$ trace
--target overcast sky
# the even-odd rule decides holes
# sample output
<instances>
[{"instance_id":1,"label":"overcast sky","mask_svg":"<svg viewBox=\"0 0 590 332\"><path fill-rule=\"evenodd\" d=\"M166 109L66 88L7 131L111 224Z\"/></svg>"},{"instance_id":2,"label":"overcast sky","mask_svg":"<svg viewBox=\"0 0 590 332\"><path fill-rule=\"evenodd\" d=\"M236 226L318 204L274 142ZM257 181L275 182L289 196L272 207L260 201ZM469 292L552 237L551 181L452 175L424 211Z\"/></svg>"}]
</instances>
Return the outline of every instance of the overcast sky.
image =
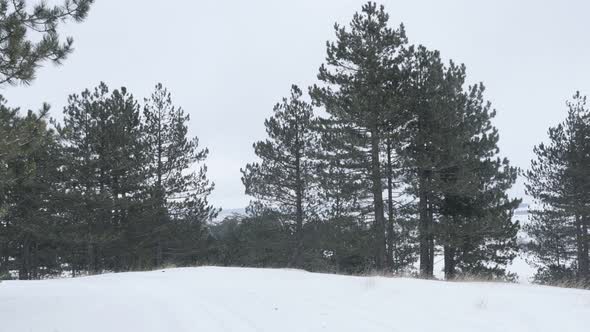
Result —
<instances>
[{"instance_id":1,"label":"overcast sky","mask_svg":"<svg viewBox=\"0 0 590 332\"><path fill-rule=\"evenodd\" d=\"M190 130L210 151L209 176L217 185L210 202L225 208L240 208L248 204L240 179L239 169L254 159L252 142L264 138L263 120L272 114L272 106L288 93L292 82L305 87L315 82L318 68L325 58L325 41L334 39L333 23L347 23L366 1L340 0L253 1L119 0L97 0L84 23L68 25L63 32L75 38L75 51L60 68L48 64L38 72L38 78L28 87L5 87L1 92L11 105L36 110L44 101L52 104L52 116L59 119L68 95L105 81L111 88L126 86L140 100L149 95L155 84L160 81L171 90L175 104L183 107L191 116ZM440 50L443 57L467 65L469 82L483 81L487 88L487 96L499 113L494 122L499 129L501 154L508 157L514 165L527 169L533 146L546 138L547 128L561 121L566 115L565 101L577 90L590 94L589 4L585 1L485 1L385 1L391 25L405 24L410 42ZM517 196L523 196L522 180L512 192Z\"/></svg>"}]
</instances>

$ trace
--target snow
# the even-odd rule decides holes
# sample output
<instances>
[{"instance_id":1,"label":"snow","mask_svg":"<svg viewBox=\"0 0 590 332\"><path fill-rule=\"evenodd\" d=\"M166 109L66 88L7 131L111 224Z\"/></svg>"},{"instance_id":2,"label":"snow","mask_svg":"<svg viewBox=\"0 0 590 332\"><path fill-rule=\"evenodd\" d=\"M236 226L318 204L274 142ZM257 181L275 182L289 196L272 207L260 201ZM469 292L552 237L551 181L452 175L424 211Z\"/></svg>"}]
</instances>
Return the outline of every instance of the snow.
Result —
<instances>
[{"instance_id":1,"label":"snow","mask_svg":"<svg viewBox=\"0 0 590 332\"><path fill-rule=\"evenodd\" d=\"M79 278L36 281L7 281L0 283L0 332L62 332L171 331L175 332L196 331L216 332L221 331L350 331L401 332L424 331L451 332L534 331L588 331L588 318L590 314L590 291L528 285L472 282L466 283L378 277L357 277L312 273L296 270L206 267L169 269L157 271L108 274Z\"/></svg>"}]
</instances>

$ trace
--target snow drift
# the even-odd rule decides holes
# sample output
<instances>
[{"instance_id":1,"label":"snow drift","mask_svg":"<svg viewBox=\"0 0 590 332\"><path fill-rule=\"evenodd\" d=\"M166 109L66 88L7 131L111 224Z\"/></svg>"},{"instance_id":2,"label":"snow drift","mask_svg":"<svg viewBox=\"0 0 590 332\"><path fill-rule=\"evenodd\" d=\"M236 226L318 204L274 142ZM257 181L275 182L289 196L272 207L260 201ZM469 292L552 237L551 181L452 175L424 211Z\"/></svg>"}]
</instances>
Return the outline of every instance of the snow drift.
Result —
<instances>
[{"instance_id":1,"label":"snow drift","mask_svg":"<svg viewBox=\"0 0 590 332\"><path fill-rule=\"evenodd\" d=\"M0 283L0 332L58 332L169 331L173 332L196 331L214 332L221 331L355 331L401 331L405 332L420 331L454 332L529 331L588 331L590 312L590 291L525 285L490 283L464 283L376 277L357 277L310 273L296 270L202 267L170 269L150 272L120 273L78 278L38 281L7 281Z\"/></svg>"}]
</instances>

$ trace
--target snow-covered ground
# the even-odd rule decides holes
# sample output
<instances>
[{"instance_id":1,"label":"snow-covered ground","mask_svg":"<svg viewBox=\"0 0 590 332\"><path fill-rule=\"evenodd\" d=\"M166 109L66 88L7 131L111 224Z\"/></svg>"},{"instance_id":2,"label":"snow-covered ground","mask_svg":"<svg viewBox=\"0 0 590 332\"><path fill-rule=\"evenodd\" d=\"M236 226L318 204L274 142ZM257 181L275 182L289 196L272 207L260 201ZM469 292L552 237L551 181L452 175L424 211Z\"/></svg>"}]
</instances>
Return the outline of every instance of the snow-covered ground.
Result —
<instances>
[{"instance_id":1,"label":"snow-covered ground","mask_svg":"<svg viewBox=\"0 0 590 332\"><path fill-rule=\"evenodd\" d=\"M7 281L0 283L0 332L63 332L168 331L173 332L196 331L214 332L221 331L319 331L352 332L365 331L410 332L414 331L461 332L589 331L588 319L590 315L590 291L512 284L488 283L464 283L376 277L356 277L311 273L295 270L202 267L170 269L150 272L108 274L82 278L38 281Z\"/></svg>"}]
</instances>

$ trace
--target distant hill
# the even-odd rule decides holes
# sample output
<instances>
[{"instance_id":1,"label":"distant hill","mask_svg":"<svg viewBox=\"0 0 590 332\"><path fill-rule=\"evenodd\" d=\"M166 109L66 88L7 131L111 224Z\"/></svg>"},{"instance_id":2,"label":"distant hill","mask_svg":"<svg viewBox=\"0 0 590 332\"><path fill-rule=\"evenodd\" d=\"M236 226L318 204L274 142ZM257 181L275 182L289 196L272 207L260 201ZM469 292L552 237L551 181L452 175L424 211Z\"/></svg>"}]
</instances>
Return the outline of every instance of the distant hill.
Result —
<instances>
[{"instance_id":1,"label":"distant hill","mask_svg":"<svg viewBox=\"0 0 590 332\"><path fill-rule=\"evenodd\" d=\"M527 203L521 203L518 207L514 212L514 215L528 215L529 208L529 204Z\"/></svg>"},{"instance_id":2,"label":"distant hill","mask_svg":"<svg viewBox=\"0 0 590 332\"><path fill-rule=\"evenodd\" d=\"M245 215L245 212L246 214L245 208L233 208L231 209L223 209L215 219L214 221L220 221L229 216L234 215Z\"/></svg>"}]
</instances>

